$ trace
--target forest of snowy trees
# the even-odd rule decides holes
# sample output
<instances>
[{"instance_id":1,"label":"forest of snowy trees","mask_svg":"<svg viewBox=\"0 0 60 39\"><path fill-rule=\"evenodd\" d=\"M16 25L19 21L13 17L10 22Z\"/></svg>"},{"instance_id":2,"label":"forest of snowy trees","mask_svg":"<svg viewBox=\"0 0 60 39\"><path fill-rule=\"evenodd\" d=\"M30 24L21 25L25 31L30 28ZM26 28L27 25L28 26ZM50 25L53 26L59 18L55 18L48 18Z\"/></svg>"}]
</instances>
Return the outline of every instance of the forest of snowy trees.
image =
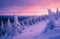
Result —
<instances>
[{"instance_id":1,"label":"forest of snowy trees","mask_svg":"<svg viewBox=\"0 0 60 39\"><path fill-rule=\"evenodd\" d=\"M56 12L51 12L50 8L49 10L48 8L48 15L37 17L31 17L27 19L20 22L18 19L18 18L15 14L14 17L14 21L15 22L11 23L9 18L8 20L4 25L2 20L1 22L0 29L0 37L9 36L15 36L15 35L23 33L22 31L27 27L30 25L33 25L38 22L43 22L41 21L49 19L49 22L48 22L44 31L44 32L48 32L48 30L53 30L55 27L56 26L55 21L56 20L59 18L60 18L60 11L58 11L58 8Z\"/></svg>"},{"instance_id":2,"label":"forest of snowy trees","mask_svg":"<svg viewBox=\"0 0 60 39\"><path fill-rule=\"evenodd\" d=\"M2 24L4 23L1 21L0 32L0 36L4 36L6 33L8 37L10 35L15 35L22 32L23 27L21 26L18 20L17 16L14 15L14 23L12 24L8 18L8 20L6 24Z\"/></svg>"}]
</instances>

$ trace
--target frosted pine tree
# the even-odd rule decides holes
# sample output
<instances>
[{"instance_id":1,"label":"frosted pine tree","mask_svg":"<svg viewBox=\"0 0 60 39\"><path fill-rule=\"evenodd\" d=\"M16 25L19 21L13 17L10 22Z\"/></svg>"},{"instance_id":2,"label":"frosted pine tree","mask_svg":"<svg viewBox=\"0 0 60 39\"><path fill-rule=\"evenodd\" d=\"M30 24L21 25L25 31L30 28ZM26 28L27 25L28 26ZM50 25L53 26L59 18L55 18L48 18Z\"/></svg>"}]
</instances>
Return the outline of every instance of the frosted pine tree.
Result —
<instances>
[{"instance_id":1,"label":"frosted pine tree","mask_svg":"<svg viewBox=\"0 0 60 39\"><path fill-rule=\"evenodd\" d=\"M4 29L5 31L4 26L4 25L2 21L1 22L1 36L4 36L5 35L4 31L5 33Z\"/></svg>"},{"instance_id":2,"label":"frosted pine tree","mask_svg":"<svg viewBox=\"0 0 60 39\"><path fill-rule=\"evenodd\" d=\"M3 31L4 26L2 21L1 20L1 25Z\"/></svg>"},{"instance_id":3,"label":"frosted pine tree","mask_svg":"<svg viewBox=\"0 0 60 39\"><path fill-rule=\"evenodd\" d=\"M54 17L53 16L51 10L48 10L49 16L49 21L47 25L48 26L49 24L49 29L54 29L55 27Z\"/></svg>"},{"instance_id":4,"label":"frosted pine tree","mask_svg":"<svg viewBox=\"0 0 60 39\"><path fill-rule=\"evenodd\" d=\"M13 35L20 34L18 33L22 32L23 27L21 26L16 15L14 15L14 22L12 28Z\"/></svg>"},{"instance_id":5,"label":"frosted pine tree","mask_svg":"<svg viewBox=\"0 0 60 39\"><path fill-rule=\"evenodd\" d=\"M58 8L57 9L55 18L58 19L59 15L60 16Z\"/></svg>"},{"instance_id":6,"label":"frosted pine tree","mask_svg":"<svg viewBox=\"0 0 60 39\"><path fill-rule=\"evenodd\" d=\"M52 15L52 13L50 9L48 9L49 17L49 21L46 26L48 27L45 28L45 32L50 31L48 30L53 30L55 27L54 19Z\"/></svg>"},{"instance_id":7,"label":"frosted pine tree","mask_svg":"<svg viewBox=\"0 0 60 39\"><path fill-rule=\"evenodd\" d=\"M8 18L7 26L7 30L6 28L7 34L7 35L11 35L12 33L12 26L10 20Z\"/></svg>"},{"instance_id":8,"label":"frosted pine tree","mask_svg":"<svg viewBox=\"0 0 60 39\"><path fill-rule=\"evenodd\" d=\"M11 30L12 28L11 23L9 19L8 20L8 26Z\"/></svg>"}]
</instances>

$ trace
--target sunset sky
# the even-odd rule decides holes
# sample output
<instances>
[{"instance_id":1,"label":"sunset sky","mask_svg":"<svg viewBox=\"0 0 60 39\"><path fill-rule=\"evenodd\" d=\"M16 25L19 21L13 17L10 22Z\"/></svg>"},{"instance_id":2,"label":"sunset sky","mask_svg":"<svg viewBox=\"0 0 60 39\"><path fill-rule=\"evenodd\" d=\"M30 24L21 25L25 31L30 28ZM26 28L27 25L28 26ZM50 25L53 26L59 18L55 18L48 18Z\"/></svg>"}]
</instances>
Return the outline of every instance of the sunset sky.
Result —
<instances>
[{"instance_id":1,"label":"sunset sky","mask_svg":"<svg viewBox=\"0 0 60 39\"><path fill-rule=\"evenodd\" d=\"M47 9L52 9L50 10L56 11L57 8L60 9L60 0L0 0L0 15L11 15L15 14L20 16L24 15L22 16L27 16L38 15L36 16L41 15L47 14Z\"/></svg>"}]
</instances>

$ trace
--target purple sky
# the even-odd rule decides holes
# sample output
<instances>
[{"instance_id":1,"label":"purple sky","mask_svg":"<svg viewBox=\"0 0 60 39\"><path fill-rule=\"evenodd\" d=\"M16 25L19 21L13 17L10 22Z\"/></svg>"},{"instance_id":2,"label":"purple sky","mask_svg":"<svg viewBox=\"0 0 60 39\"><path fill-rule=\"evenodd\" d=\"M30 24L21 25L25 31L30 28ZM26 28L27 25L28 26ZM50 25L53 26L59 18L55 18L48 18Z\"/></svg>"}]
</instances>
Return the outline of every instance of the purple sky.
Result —
<instances>
[{"instance_id":1,"label":"purple sky","mask_svg":"<svg viewBox=\"0 0 60 39\"><path fill-rule=\"evenodd\" d=\"M15 13L15 14L19 15L37 15L46 14L47 12L48 11L44 9L49 9L47 8L52 9L54 9L59 8L60 10L60 0L0 0L0 15L11 15ZM43 11L43 14L42 12ZM26 13L27 14L25 14L25 13ZM43 9L43 10L42 10L42 9Z\"/></svg>"}]
</instances>

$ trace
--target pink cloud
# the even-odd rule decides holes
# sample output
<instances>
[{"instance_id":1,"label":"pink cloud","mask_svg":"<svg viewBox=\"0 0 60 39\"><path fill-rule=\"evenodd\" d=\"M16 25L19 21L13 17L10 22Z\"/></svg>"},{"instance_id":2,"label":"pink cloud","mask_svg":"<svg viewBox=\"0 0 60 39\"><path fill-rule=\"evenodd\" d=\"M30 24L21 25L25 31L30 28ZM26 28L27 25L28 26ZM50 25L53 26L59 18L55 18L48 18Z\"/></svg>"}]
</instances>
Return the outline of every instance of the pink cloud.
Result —
<instances>
[{"instance_id":1,"label":"pink cloud","mask_svg":"<svg viewBox=\"0 0 60 39\"><path fill-rule=\"evenodd\" d=\"M10 14L13 15L15 12L17 15L25 15L26 16L26 15L42 15L42 14L47 14L47 10L49 8L49 9L56 9L56 8L59 8L60 9L60 0L24 0L22 2L24 1L23 5L22 6L17 3L14 3L12 5L8 5L6 6L7 9L3 10L2 11L0 10L1 12L0 12L0 16L1 14ZM25 7L24 3L27 4ZM27 3L31 3L31 4L27 4ZM20 0L17 1L20 1ZM26 3L27 2L27 3Z\"/></svg>"}]
</instances>

